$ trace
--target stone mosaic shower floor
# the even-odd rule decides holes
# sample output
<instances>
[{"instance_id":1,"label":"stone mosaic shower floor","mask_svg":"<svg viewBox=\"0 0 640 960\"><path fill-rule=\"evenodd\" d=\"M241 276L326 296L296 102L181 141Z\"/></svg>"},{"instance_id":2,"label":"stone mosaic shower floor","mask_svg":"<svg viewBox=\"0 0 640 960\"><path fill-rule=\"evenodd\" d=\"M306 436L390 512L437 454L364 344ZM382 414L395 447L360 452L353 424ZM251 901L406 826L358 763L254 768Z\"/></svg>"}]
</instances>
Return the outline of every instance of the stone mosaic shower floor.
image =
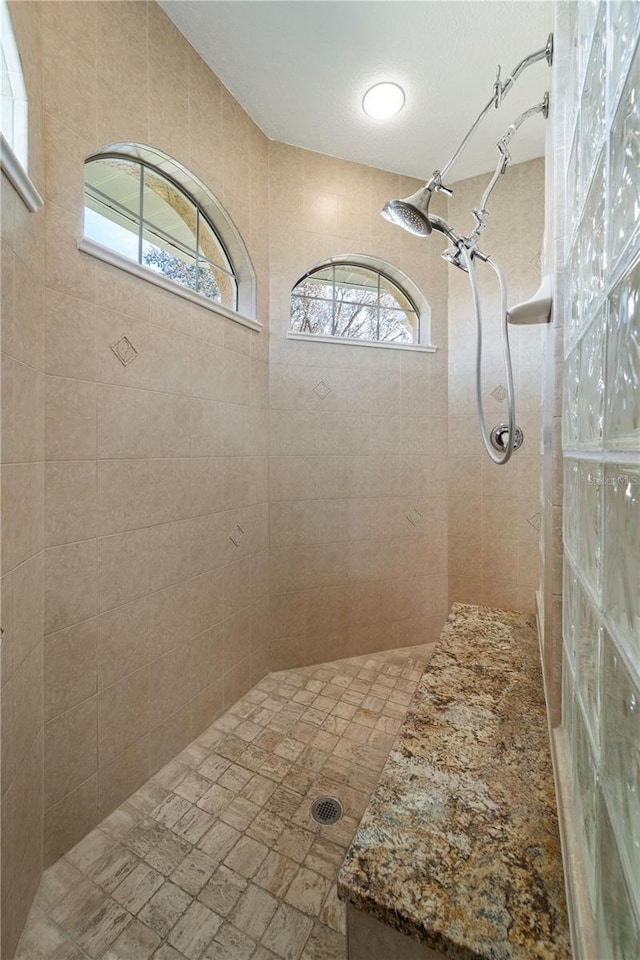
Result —
<instances>
[{"instance_id":1,"label":"stone mosaic shower floor","mask_svg":"<svg viewBox=\"0 0 640 960\"><path fill-rule=\"evenodd\" d=\"M270 674L67 854L46 871L18 949L17 960L287 960L345 960L344 908L336 896L336 874L376 783L433 646L426 645ZM329 827L316 824L309 813L313 800L322 795L336 796L344 807L343 819Z\"/></svg>"}]
</instances>

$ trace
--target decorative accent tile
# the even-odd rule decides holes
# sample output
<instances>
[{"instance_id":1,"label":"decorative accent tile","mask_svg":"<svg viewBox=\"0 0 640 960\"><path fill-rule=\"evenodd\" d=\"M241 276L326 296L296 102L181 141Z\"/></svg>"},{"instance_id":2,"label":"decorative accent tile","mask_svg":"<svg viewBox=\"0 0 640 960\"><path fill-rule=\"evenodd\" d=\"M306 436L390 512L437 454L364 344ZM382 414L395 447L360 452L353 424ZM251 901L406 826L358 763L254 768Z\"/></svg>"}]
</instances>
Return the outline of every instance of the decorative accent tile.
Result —
<instances>
[{"instance_id":1,"label":"decorative accent tile","mask_svg":"<svg viewBox=\"0 0 640 960\"><path fill-rule=\"evenodd\" d=\"M528 524L537 530L540 530L542 521L541 515L538 511L531 516L527 518Z\"/></svg>"},{"instance_id":2,"label":"decorative accent tile","mask_svg":"<svg viewBox=\"0 0 640 960\"><path fill-rule=\"evenodd\" d=\"M413 526L417 526L421 521L423 519L422 515L416 508L412 508L410 512L407 515L407 519Z\"/></svg>"},{"instance_id":3,"label":"decorative accent tile","mask_svg":"<svg viewBox=\"0 0 640 960\"><path fill-rule=\"evenodd\" d=\"M502 403L505 399L507 395L507 391L505 387L501 384L494 388L491 392L491 396L498 402Z\"/></svg>"},{"instance_id":4,"label":"decorative accent tile","mask_svg":"<svg viewBox=\"0 0 640 960\"><path fill-rule=\"evenodd\" d=\"M229 536L229 538L236 547L239 547L245 535L244 529L237 523Z\"/></svg>"},{"instance_id":5,"label":"decorative accent tile","mask_svg":"<svg viewBox=\"0 0 640 960\"><path fill-rule=\"evenodd\" d=\"M139 356L138 352L129 339L125 335L118 340L111 344L111 349L119 361L125 366L135 360Z\"/></svg>"},{"instance_id":6,"label":"decorative accent tile","mask_svg":"<svg viewBox=\"0 0 640 960\"><path fill-rule=\"evenodd\" d=\"M322 400L324 399L332 392L330 387L322 380L313 388L313 392Z\"/></svg>"}]
</instances>

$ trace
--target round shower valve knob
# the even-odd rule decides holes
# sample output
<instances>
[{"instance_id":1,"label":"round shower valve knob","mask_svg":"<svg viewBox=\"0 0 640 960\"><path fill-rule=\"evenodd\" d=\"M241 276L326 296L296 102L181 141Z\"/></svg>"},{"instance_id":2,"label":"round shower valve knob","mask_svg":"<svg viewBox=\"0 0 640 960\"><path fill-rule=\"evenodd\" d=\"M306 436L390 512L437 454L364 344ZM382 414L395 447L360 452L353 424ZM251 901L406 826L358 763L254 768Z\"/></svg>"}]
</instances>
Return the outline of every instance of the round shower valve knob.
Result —
<instances>
[{"instance_id":1,"label":"round shower valve knob","mask_svg":"<svg viewBox=\"0 0 640 960\"><path fill-rule=\"evenodd\" d=\"M509 428L508 424L502 423L493 428L490 435L491 442L494 448L499 451L503 451L507 448L509 441ZM524 438L522 430L516 426L514 443L513 448L515 450L519 449L523 442Z\"/></svg>"}]
</instances>

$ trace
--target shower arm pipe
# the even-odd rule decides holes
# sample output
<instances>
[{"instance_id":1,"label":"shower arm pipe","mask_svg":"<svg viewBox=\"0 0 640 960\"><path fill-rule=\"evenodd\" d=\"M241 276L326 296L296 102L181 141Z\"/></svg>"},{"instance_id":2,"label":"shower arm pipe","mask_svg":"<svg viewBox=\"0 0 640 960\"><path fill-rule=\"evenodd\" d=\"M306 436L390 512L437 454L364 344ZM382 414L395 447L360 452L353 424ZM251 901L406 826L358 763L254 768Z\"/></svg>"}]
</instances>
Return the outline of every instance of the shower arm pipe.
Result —
<instances>
[{"instance_id":1,"label":"shower arm pipe","mask_svg":"<svg viewBox=\"0 0 640 960\"><path fill-rule=\"evenodd\" d=\"M505 135L498 141L497 146L500 156L495 170L491 180L487 186L481 200L480 207L472 211L477 221L477 227L467 239L467 243L473 245L477 240L487 223L488 213L487 206L489 198L499 179L506 171L507 167L511 160L508 147L511 140L518 130L526 120L541 113L546 119L549 108L549 96L547 92L542 101L534 106L522 112L509 127Z\"/></svg>"},{"instance_id":2,"label":"shower arm pipe","mask_svg":"<svg viewBox=\"0 0 640 960\"><path fill-rule=\"evenodd\" d=\"M451 190L443 186L442 179L458 159L475 131L491 108L499 108L504 97L508 94L515 82L524 70L529 66L544 59L551 65L553 56L553 34L550 34L545 47L529 55L519 62L504 82L500 82L500 67L498 69L492 97L481 111L466 134L455 152L442 169L434 172L427 186L430 191L441 191L451 195Z\"/></svg>"}]
</instances>

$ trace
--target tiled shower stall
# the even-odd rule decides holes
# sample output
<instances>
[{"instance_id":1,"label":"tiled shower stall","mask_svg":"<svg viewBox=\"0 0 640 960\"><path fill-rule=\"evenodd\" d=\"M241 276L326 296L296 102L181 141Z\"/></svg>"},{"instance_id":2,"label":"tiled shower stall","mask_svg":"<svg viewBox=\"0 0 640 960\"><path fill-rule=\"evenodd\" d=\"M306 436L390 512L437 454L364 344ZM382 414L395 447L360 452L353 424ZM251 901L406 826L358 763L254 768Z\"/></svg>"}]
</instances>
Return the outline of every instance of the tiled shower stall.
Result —
<instances>
[{"instance_id":1,"label":"tiled shower stall","mask_svg":"<svg viewBox=\"0 0 640 960\"><path fill-rule=\"evenodd\" d=\"M2 177L2 549L2 860L3 953L11 957L44 870L270 672L436 640L453 600L534 610L543 526L543 587L538 596L548 686L564 693L548 701L564 746L580 869L588 877L585 909L595 929L598 957L626 959L640 931L640 806L640 607L631 570L640 555L639 314L640 284L639 3L555 3L556 62L552 76L544 261L556 274L553 326L513 328L518 416L527 444L504 469L492 466L481 449L472 393L473 329L466 276L443 263L438 241L419 241L380 218L381 204L420 186L409 178L269 141L155 3L10 3L29 95L30 171L46 202L32 215ZM219 196L245 241L256 275L258 333L78 251L85 157L119 140L154 144L182 161ZM290 288L315 264L351 251L393 264L418 283L429 305L432 352L288 340ZM530 296L538 283L545 209L543 163L536 160L510 168L500 185L486 237L507 275L512 303ZM486 410L505 419L497 335L487 336ZM476 178L456 184L455 199L436 198L438 212L458 222L476 201L481 184ZM140 349L137 363L121 367L109 346L125 335ZM241 547L228 539L235 523L246 533ZM545 452L543 500L539 497L542 446ZM564 585L561 527L564 468ZM496 292L481 280L489 305ZM543 351L547 389L541 393Z\"/></svg>"}]
</instances>

